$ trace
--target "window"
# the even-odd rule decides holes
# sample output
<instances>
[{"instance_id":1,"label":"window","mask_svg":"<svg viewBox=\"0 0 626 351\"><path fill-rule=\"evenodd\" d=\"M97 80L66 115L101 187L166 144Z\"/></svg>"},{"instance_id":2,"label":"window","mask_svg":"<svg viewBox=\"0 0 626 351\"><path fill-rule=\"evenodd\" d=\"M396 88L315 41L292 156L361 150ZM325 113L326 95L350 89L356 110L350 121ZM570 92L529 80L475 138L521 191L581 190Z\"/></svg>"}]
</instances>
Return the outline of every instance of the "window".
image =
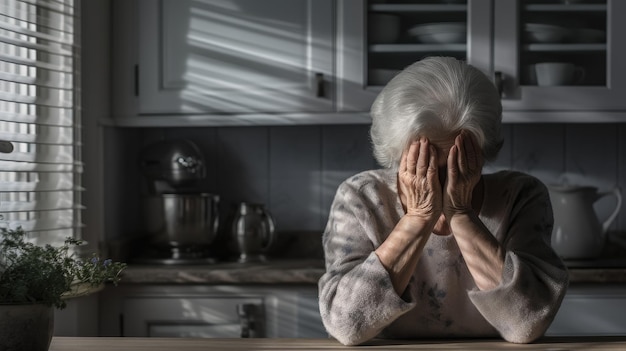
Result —
<instances>
[{"instance_id":1,"label":"window","mask_svg":"<svg viewBox=\"0 0 626 351\"><path fill-rule=\"evenodd\" d=\"M21 226L37 244L60 244L69 236L81 238L81 175L82 171L81 154L80 88L79 15L79 0L0 0L0 140L10 141L14 147L12 153L0 153L0 213L3 225L13 227Z\"/></svg>"}]
</instances>

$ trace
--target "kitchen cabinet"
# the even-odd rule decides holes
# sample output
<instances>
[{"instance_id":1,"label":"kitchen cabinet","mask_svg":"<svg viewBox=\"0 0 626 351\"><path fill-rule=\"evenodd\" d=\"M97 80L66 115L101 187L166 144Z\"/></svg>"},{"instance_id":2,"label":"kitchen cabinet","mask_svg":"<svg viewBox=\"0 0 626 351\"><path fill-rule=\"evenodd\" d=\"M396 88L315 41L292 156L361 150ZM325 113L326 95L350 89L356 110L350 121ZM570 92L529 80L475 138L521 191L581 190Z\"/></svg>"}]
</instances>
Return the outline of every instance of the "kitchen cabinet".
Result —
<instances>
[{"instance_id":1,"label":"kitchen cabinet","mask_svg":"<svg viewBox=\"0 0 626 351\"><path fill-rule=\"evenodd\" d=\"M491 0L445 1L407 1L403 0L389 1L338 0L337 19L337 106L340 111L369 111L371 104L382 88L393 75L412 63L427 56L450 56L465 60L481 68L488 67L492 54L491 34L493 30L491 22L493 7ZM427 23L453 23L463 25L461 33L465 32L460 41L452 37L449 43L421 42L417 37L407 34L413 27ZM374 40L369 38L382 31L389 31L389 24L377 23L385 16L392 16L400 23L395 26L397 34ZM455 27L453 31L460 32Z\"/></svg>"},{"instance_id":2,"label":"kitchen cabinet","mask_svg":"<svg viewBox=\"0 0 626 351\"><path fill-rule=\"evenodd\" d=\"M340 111L367 111L384 84L397 72L411 63L427 56L451 56L466 60L492 78L501 90L505 122L601 122L626 120L626 101L622 98L626 93L626 51L620 40L621 33L626 32L626 24L618 17L626 11L626 5L623 1L607 0L564 1L558 0L468 0L419 2L407 0L385 1L338 0L337 51L337 106ZM580 79L556 85L545 85L536 81L536 64L544 62L569 62L581 72ZM444 37L433 43L431 37L410 35L411 28L442 23L456 23L465 25L466 38ZM373 40L373 31L381 31L385 28L376 22L389 15L399 18L398 35L388 37L387 41ZM554 37L554 30L559 30L560 37Z\"/></svg>"},{"instance_id":3,"label":"kitchen cabinet","mask_svg":"<svg viewBox=\"0 0 626 351\"><path fill-rule=\"evenodd\" d=\"M189 337L242 337L242 330L247 337L316 338L328 338L319 313L317 289L316 285L265 285L234 285L129 284L108 288L100 293L100 336ZM626 316L622 313L626 308L626 286L621 283L573 283L569 288L560 308L546 335L551 336L602 336L617 335L626 336Z\"/></svg>"},{"instance_id":4,"label":"kitchen cabinet","mask_svg":"<svg viewBox=\"0 0 626 351\"><path fill-rule=\"evenodd\" d=\"M242 0L222 1L172 0L122 0L113 2L113 15L121 27L114 29L114 70L123 76L114 78L114 99L116 106L116 118L146 116L200 115L205 116L235 115L264 113L271 114L283 113L332 112L334 107L333 76L333 0Z\"/></svg>"},{"instance_id":5,"label":"kitchen cabinet","mask_svg":"<svg viewBox=\"0 0 626 351\"><path fill-rule=\"evenodd\" d=\"M622 33L626 32L626 24L622 18L626 10L625 1L605 0L570 1L500 0L494 2L494 48L493 71L502 74L503 108L507 111L525 110L586 111L624 110L626 106L624 98L626 91L626 51L623 44ZM568 85L550 86L539 86L532 68L540 62L570 62L584 71L582 78ZM551 37L533 37L532 33L538 35ZM586 118L593 122L593 115Z\"/></svg>"},{"instance_id":6,"label":"kitchen cabinet","mask_svg":"<svg viewBox=\"0 0 626 351\"><path fill-rule=\"evenodd\" d=\"M626 2L617 0L428 0L263 0L198 1L194 0L113 0L113 98L113 126L202 126L370 123L369 109L376 96L391 77L409 64L428 56L452 56L469 62L492 78L501 91L505 122L622 122L626 117L626 51L620 41L626 25L619 17L626 9ZM545 73L537 74L545 62L567 62L580 76L567 82L545 85ZM432 31L438 25L453 28L437 37Z\"/></svg>"},{"instance_id":7,"label":"kitchen cabinet","mask_svg":"<svg viewBox=\"0 0 626 351\"><path fill-rule=\"evenodd\" d=\"M262 297L234 297L226 295L218 295L210 297L187 296L179 295L180 296L134 297L126 297L123 301L123 336L172 337L264 337L264 301Z\"/></svg>"},{"instance_id":8,"label":"kitchen cabinet","mask_svg":"<svg viewBox=\"0 0 626 351\"><path fill-rule=\"evenodd\" d=\"M317 289L316 285L282 286L256 285L123 285L105 290L100 297L100 336L165 337L327 337L318 309Z\"/></svg>"},{"instance_id":9,"label":"kitchen cabinet","mask_svg":"<svg viewBox=\"0 0 626 351\"><path fill-rule=\"evenodd\" d=\"M626 316L623 312L626 308L626 287L622 284L577 284L570 286L559 311L556 316L546 335L551 336L605 336L626 335Z\"/></svg>"}]
</instances>

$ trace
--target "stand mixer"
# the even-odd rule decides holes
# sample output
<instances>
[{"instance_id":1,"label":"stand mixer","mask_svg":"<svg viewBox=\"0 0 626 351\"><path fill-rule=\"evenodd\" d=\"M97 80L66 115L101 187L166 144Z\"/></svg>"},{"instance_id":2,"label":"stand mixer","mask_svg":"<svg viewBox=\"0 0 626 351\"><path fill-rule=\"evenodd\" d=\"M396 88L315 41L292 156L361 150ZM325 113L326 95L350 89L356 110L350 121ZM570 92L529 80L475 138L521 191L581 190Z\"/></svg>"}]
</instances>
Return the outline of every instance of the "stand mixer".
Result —
<instances>
[{"instance_id":1,"label":"stand mixer","mask_svg":"<svg viewBox=\"0 0 626 351\"><path fill-rule=\"evenodd\" d=\"M139 164L143 175L147 181L142 203L144 228L149 238L150 260L170 264L193 263L214 263L208 246L213 242L218 232L219 207L219 196L199 191L206 174L205 162L202 152L192 141L182 139L157 142L146 147L141 154Z\"/></svg>"}]
</instances>

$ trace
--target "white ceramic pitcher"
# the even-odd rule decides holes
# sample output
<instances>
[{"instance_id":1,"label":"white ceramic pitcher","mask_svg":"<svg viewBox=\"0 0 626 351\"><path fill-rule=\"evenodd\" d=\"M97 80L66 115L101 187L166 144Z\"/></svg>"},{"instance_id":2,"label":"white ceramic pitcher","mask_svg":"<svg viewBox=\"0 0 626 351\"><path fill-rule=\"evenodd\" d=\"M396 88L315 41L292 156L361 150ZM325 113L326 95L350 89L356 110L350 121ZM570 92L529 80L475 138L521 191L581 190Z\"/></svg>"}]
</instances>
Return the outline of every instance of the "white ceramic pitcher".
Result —
<instances>
[{"instance_id":1,"label":"white ceramic pitcher","mask_svg":"<svg viewBox=\"0 0 626 351\"><path fill-rule=\"evenodd\" d=\"M554 217L554 225L551 242L553 248L563 259L588 259L598 257L603 250L606 239L606 233L610 226L617 216L622 204L621 191L617 188L607 192L598 192L598 188L587 186L557 185L559 186L548 186ZM598 200L609 195L614 195L616 199L616 204L612 213L602 223L592 205Z\"/></svg>"}]
</instances>

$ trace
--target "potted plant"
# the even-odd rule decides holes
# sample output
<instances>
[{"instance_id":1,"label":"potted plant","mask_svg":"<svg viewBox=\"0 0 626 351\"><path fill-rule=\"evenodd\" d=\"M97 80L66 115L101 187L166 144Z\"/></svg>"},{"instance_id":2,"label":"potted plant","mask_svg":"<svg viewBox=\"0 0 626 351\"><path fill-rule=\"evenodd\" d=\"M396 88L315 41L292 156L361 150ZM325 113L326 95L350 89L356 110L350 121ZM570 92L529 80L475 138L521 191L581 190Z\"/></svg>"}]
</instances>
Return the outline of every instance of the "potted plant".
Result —
<instances>
[{"instance_id":1,"label":"potted plant","mask_svg":"<svg viewBox=\"0 0 626 351\"><path fill-rule=\"evenodd\" d=\"M102 260L95 253L88 257L81 257L77 252L78 246L82 245L82 241L68 238L62 246L38 246L28 241L26 233L20 228L14 229L0 228L0 350L48 350L52 337L54 322L54 308L62 309L66 307L66 300L71 297L82 296L97 291L103 287L106 282L118 283L121 274L126 264L108 259Z\"/></svg>"}]
</instances>

